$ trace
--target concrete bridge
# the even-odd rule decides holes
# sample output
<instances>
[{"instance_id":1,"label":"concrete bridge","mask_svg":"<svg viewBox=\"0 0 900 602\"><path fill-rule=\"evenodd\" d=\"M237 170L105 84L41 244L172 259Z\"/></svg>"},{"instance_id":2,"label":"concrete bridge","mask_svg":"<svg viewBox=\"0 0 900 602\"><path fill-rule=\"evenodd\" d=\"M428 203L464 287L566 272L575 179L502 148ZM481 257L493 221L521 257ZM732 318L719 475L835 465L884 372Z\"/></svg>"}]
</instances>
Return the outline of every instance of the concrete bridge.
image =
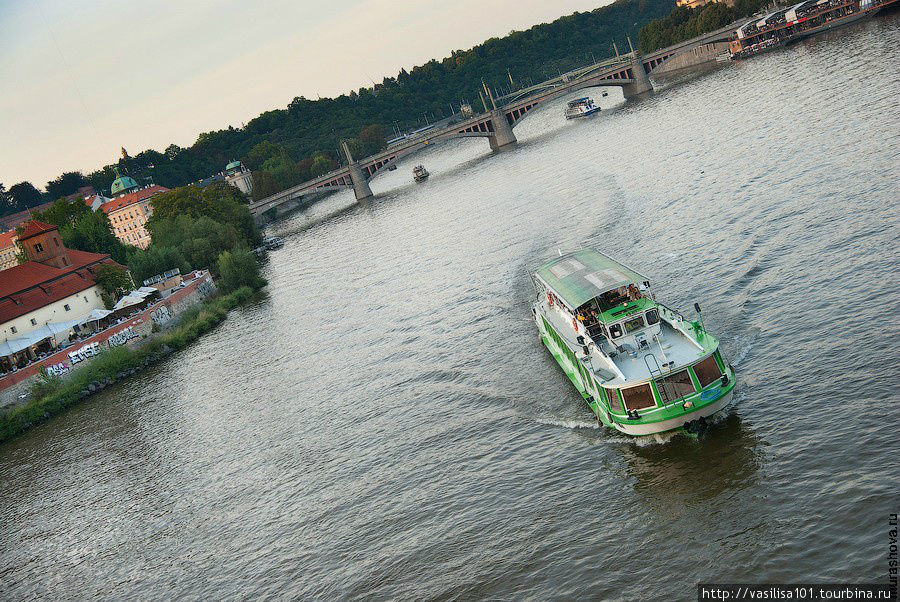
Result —
<instances>
[{"instance_id":1,"label":"concrete bridge","mask_svg":"<svg viewBox=\"0 0 900 602\"><path fill-rule=\"evenodd\" d=\"M608 86L621 86L625 98L629 99L654 90L648 76L667 61L702 44L727 40L735 28L730 26L643 56L633 52L564 74L546 82L497 98L487 89L488 94L481 99L486 112L460 122L425 132L416 137L408 139L374 155L358 160L353 158L345 142L341 144L348 165L250 204L251 213L256 217L305 196L342 188L352 188L358 201L373 196L369 181L402 158L427 146L452 138L486 138L494 151L517 143L512 129L531 111L540 105L585 88Z\"/></svg>"}]
</instances>

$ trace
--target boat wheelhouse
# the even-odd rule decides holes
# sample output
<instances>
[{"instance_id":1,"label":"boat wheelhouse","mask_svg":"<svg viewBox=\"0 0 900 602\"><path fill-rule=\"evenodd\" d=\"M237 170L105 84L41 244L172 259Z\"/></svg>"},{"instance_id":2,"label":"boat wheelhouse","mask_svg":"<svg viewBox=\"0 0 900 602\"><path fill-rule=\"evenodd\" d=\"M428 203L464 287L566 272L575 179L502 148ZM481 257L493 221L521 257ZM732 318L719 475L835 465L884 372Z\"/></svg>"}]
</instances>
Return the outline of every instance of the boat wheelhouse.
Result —
<instances>
[{"instance_id":1,"label":"boat wheelhouse","mask_svg":"<svg viewBox=\"0 0 900 602\"><path fill-rule=\"evenodd\" d=\"M587 116L600 111L602 109L595 104L591 97L585 97L569 101L565 110L565 115L566 119L573 119Z\"/></svg>"},{"instance_id":2,"label":"boat wheelhouse","mask_svg":"<svg viewBox=\"0 0 900 602\"><path fill-rule=\"evenodd\" d=\"M427 170L423 165L416 165L413 170L414 179L417 183L423 181L428 178L430 174Z\"/></svg>"},{"instance_id":3,"label":"boat wheelhouse","mask_svg":"<svg viewBox=\"0 0 900 602\"><path fill-rule=\"evenodd\" d=\"M718 340L705 329L701 318L690 320L654 299L649 279L628 267L593 249L584 249L552 259L531 275L537 295L532 312L543 342L601 423L629 435L648 435L686 427L691 429L729 404L736 381L733 370L720 353Z\"/></svg>"}]
</instances>

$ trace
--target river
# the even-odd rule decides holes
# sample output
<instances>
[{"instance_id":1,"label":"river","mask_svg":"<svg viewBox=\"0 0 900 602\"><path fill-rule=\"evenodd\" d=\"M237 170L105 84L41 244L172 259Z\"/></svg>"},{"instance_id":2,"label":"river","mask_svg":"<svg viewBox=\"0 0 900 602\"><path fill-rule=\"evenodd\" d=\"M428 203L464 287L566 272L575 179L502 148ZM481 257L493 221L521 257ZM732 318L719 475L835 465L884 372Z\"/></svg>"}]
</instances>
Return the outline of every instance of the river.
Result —
<instances>
[{"instance_id":1,"label":"river","mask_svg":"<svg viewBox=\"0 0 900 602\"><path fill-rule=\"evenodd\" d=\"M377 197L362 206L344 191L295 214L269 229L287 242L266 261L267 293L186 350L130 381L113 387L0 448L0 598L191 599L275 598L695 600L697 582L886 582L888 513L898 510L897 367L900 133L900 15L869 20L764 56L666 83L650 98L623 104L618 88L590 91L605 109L598 117L570 123L561 118L565 100L532 112L517 129L518 147L493 155L483 139L465 139L428 149L371 183ZM660 299L690 315L695 301L739 373L736 402L703 437L634 441L598 426L577 393L540 343L528 313L533 294L527 272L557 251L595 245L651 276ZM433 173L425 184L413 184L410 169L420 161Z\"/></svg>"}]
</instances>

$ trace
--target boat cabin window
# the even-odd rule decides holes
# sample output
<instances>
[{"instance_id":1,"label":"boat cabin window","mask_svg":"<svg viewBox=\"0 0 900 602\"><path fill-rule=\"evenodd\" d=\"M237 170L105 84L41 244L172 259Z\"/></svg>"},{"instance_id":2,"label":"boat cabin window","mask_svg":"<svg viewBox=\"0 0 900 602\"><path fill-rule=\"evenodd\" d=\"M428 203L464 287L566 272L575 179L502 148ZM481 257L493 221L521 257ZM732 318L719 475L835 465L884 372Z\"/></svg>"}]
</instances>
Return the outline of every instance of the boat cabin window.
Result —
<instances>
[{"instance_id":1,"label":"boat cabin window","mask_svg":"<svg viewBox=\"0 0 900 602\"><path fill-rule=\"evenodd\" d=\"M630 410L635 410L653 407L656 405L650 384L644 384L633 387L621 389L626 408Z\"/></svg>"},{"instance_id":2,"label":"boat cabin window","mask_svg":"<svg viewBox=\"0 0 900 602\"><path fill-rule=\"evenodd\" d=\"M708 385L721 378L721 372L713 355L711 355L693 366L694 371L702 388Z\"/></svg>"},{"instance_id":3,"label":"boat cabin window","mask_svg":"<svg viewBox=\"0 0 900 602\"><path fill-rule=\"evenodd\" d=\"M621 337L623 333L621 324L614 324L609 326L609 330L610 338L615 339Z\"/></svg>"},{"instance_id":4,"label":"boat cabin window","mask_svg":"<svg viewBox=\"0 0 900 602\"><path fill-rule=\"evenodd\" d=\"M630 333L641 329L645 326L644 322L643 315L639 315L627 320L623 323L624 327L626 333Z\"/></svg>"},{"instance_id":5,"label":"boat cabin window","mask_svg":"<svg viewBox=\"0 0 900 602\"><path fill-rule=\"evenodd\" d=\"M659 394L664 402L670 402L687 396L695 392L694 387L687 369L681 371L656 381Z\"/></svg>"},{"instance_id":6,"label":"boat cabin window","mask_svg":"<svg viewBox=\"0 0 900 602\"><path fill-rule=\"evenodd\" d=\"M645 313L646 323L650 326L654 325L659 322L659 313L657 309L651 309Z\"/></svg>"},{"instance_id":7,"label":"boat cabin window","mask_svg":"<svg viewBox=\"0 0 900 602\"><path fill-rule=\"evenodd\" d=\"M622 406L616 389L604 389L608 399L609 407L612 411L618 412L622 412Z\"/></svg>"}]
</instances>

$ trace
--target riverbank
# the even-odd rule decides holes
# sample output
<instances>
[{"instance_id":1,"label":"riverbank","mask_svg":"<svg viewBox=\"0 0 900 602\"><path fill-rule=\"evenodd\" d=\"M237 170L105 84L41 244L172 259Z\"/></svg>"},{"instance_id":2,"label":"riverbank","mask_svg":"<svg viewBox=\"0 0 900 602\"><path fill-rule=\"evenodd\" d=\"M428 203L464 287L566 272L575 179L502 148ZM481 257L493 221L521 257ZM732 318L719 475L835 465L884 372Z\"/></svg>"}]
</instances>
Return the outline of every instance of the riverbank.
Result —
<instances>
[{"instance_id":1,"label":"riverbank","mask_svg":"<svg viewBox=\"0 0 900 602\"><path fill-rule=\"evenodd\" d=\"M166 357L171 353L184 348L225 320L229 311L250 299L254 292L250 287L242 287L230 293L216 297L188 309L182 314L177 325L168 330L152 335L140 346L133 348L125 346L112 348L102 351L93 361L65 376L56 376L44 372L39 380L32 385L30 399L25 403L8 409L0 415L0 443L10 439L57 414L74 404L107 387L131 376Z\"/></svg>"}]
</instances>

